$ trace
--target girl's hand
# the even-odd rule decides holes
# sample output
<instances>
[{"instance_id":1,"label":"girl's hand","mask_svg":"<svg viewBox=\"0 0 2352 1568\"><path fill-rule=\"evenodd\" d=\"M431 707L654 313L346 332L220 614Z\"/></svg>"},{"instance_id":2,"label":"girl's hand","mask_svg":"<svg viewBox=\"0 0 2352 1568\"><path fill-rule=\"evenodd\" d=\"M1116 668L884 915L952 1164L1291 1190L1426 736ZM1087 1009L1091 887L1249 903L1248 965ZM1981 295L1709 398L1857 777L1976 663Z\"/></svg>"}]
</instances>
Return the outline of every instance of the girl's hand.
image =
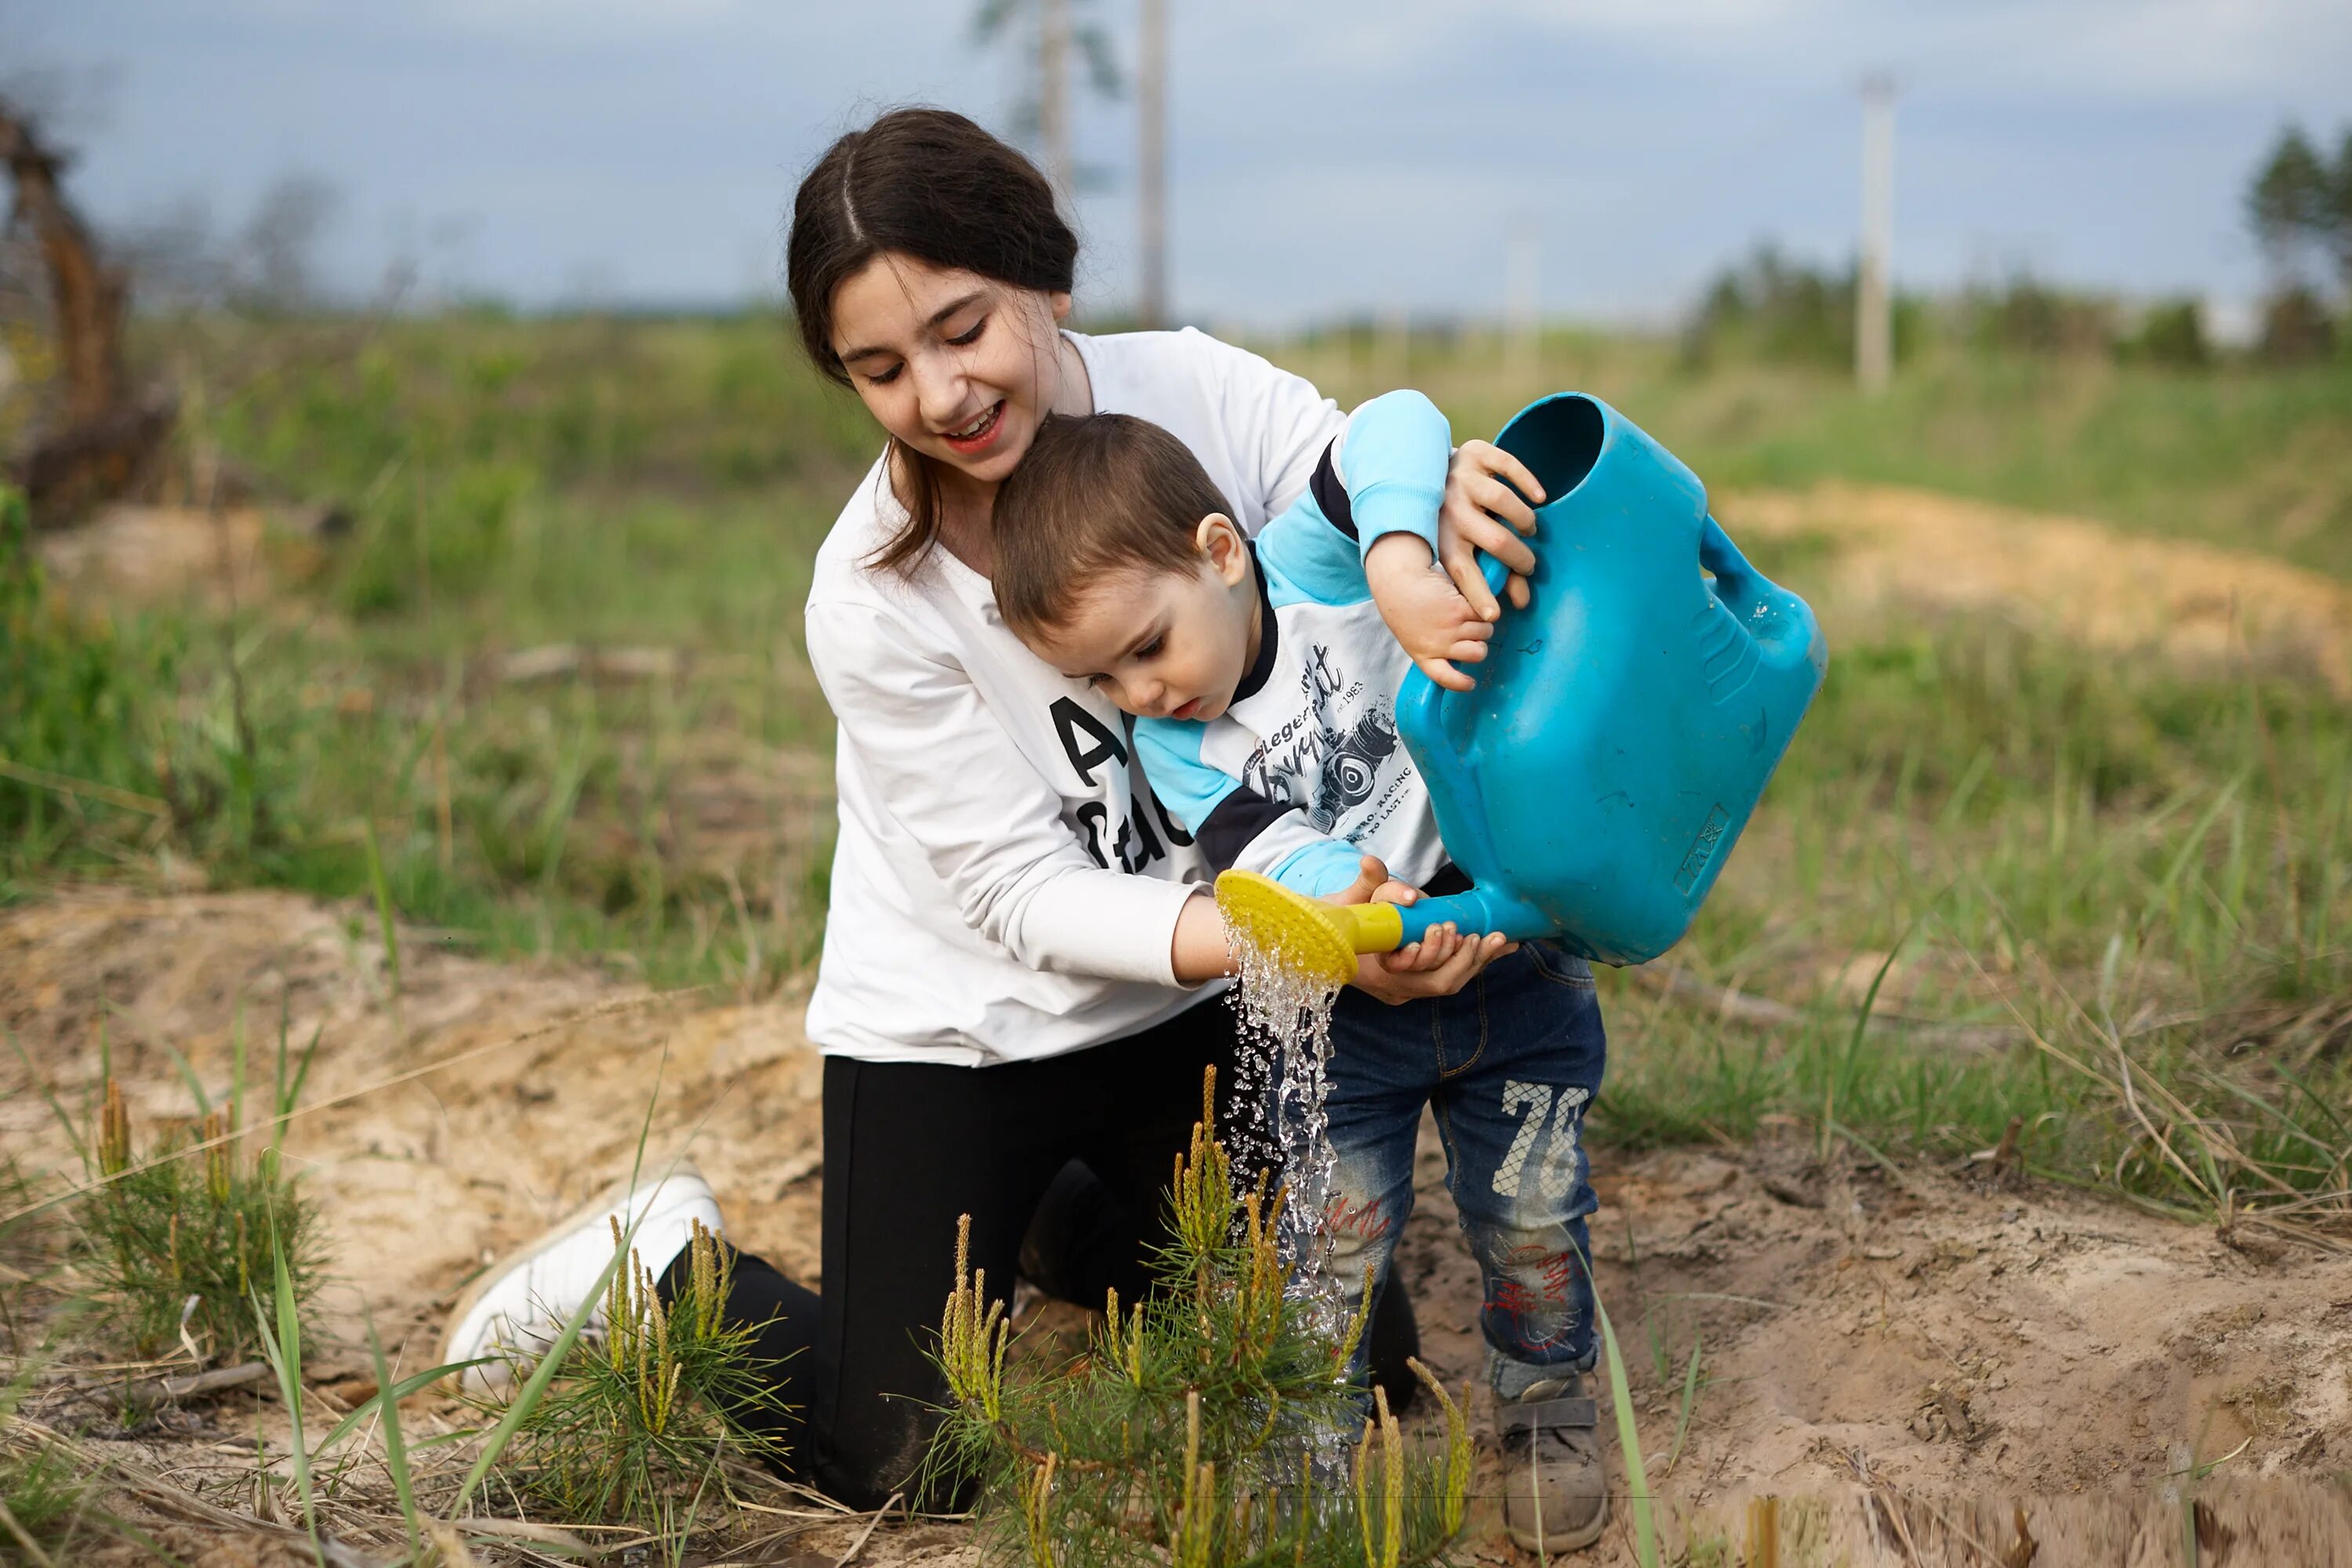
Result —
<instances>
[{"instance_id":1,"label":"girl's hand","mask_svg":"<svg viewBox=\"0 0 2352 1568\"><path fill-rule=\"evenodd\" d=\"M1465 442L1454 453L1440 511L1438 560L1475 614L1489 623L1499 617L1500 606L1486 582L1477 559L1480 550L1496 557L1511 571L1507 591L1515 608L1528 603L1528 575L1535 569L1534 553L1521 536L1533 534L1536 525L1532 506L1547 500L1541 485L1519 459L1484 440Z\"/></svg>"},{"instance_id":2,"label":"girl's hand","mask_svg":"<svg viewBox=\"0 0 2352 1568\"><path fill-rule=\"evenodd\" d=\"M1438 571L1427 542L1416 534L1399 531L1379 538L1363 558L1366 578L1375 605L1392 635L1428 678L1447 689L1470 690L1475 683L1452 661L1483 662L1493 631L1492 617L1481 617L1447 574Z\"/></svg>"}]
</instances>

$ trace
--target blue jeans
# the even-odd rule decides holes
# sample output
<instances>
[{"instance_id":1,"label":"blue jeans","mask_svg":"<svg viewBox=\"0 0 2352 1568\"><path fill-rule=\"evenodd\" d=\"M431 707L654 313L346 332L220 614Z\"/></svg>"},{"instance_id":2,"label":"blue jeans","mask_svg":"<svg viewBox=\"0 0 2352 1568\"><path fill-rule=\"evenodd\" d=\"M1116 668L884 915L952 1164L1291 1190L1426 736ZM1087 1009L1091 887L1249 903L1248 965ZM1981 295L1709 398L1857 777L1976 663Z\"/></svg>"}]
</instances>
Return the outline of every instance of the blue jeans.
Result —
<instances>
[{"instance_id":1,"label":"blue jeans","mask_svg":"<svg viewBox=\"0 0 2352 1568\"><path fill-rule=\"evenodd\" d=\"M1337 1166L1328 1210L1329 1270L1353 1310L1370 1263L1376 1292L1385 1288L1393 1249L1413 1205L1412 1166L1420 1111L1430 1105L1448 1157L1448 1186L1483 1278L1482 1331L1490 1349L1489 1373L1499 1395L1515 1399L1534 1383L1591 1369L1595 1352L1586 1217L1596 1208L1581 1133L1586 1112L1603 1079L1606 1036L1589 967L1552 943L1534 941L1496 963L1457 994L1390 1006L1352 989L1342 991L1333 1016L1328 1112Z\"/></svg>"}]
</instances>

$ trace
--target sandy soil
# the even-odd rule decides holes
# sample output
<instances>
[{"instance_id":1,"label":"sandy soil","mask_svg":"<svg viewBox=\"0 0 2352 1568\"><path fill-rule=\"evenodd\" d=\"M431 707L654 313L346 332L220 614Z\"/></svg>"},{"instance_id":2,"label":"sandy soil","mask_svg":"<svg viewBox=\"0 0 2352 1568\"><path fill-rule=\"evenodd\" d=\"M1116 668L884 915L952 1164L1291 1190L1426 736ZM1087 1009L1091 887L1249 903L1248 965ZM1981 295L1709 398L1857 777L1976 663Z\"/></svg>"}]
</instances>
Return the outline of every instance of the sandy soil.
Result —
<instances>
[{"instance_id":1,"label":"sandy soil","mask_svg":"<svg viewBox=\"0 0 2352 1568\"><path fill-rule=\"evenodd\" d=\"M1717 499L1715 510L1736 539L1752 534L1784 540L1818 539L1831 547L1825 581L1807 580L1804 590L1824 612L1895 605L1997 614L2113 652L2156 650L2194 665L2244 659L2318 675L2339 695L2352 696L2352 584L2263 556L2193 542L2126 534L2087 519L2036 513L1907 488L1827 483L1803 492L1732 492Z\"/></svg>"},{"instance_id":2,"label":"sandy soil","mask_svg":"<svg viewBox=\"0 0 2352 1568\"><path fill-rule=\"evenodd\" d=\"M2173 1562L2185 1515L2164 1493L2184 1464L2235 1455L2204 1488L2212 1530L2231 1532L2241 1562L2352 1561L2352 1497L2322 1482L2352 1464L2352 1257L2234 1250L2214 1236L2056 1189L2014 1190L1834 1154L1825 1163L1791 1132L1746 1148L1658 1153L1598 1172L1597 1266L1625 1342L1654 1482L1678 1539L1746 1541L1750 1498L1782 1497L1779 1526L1795 1561L1905 1562L1902 1532L1918 1553L2014 1546L2011 1498L2022 1501L2040 1562ZM168 1041L213 1085L226 1082L236 1016L267 1040L283 1006L298 1042L322 1030L317 1067L289 1145L322 1203L336 1256L320 1381L349 1375L363 1314L409 1363L432 1353L447 1303L468 1272L625 1170L658 1079L651 1146L690 1152L719 1188L738 1239L805 1277L816 1274L817 1066L792 999L743 1006L699 996L655 998L576 971L489 965L411 932L397 1019L363 911L264 892L153 898L84 892L0 914L0 1020L69 1099L96 1073L100 1016L137 1123L149 1134L191 1110ZM1420 1308L1427 1359L1453 1384L1475 1373L1477 1279L1454 1227L1439 1152L1428 1143L1400 1265ZM14 1060L1 1068L0 1137L37 1163L66 1167L65 1143ZM882 1535L867 1552L898 1561L961 1547L936 1528ZM1702 1389L1671 1472L1684 1371L1695 1334L1702 1341ZM1663 1384L1653 1367L1654 1333L1670 1366Z\"/></svg>"}]
</instances>

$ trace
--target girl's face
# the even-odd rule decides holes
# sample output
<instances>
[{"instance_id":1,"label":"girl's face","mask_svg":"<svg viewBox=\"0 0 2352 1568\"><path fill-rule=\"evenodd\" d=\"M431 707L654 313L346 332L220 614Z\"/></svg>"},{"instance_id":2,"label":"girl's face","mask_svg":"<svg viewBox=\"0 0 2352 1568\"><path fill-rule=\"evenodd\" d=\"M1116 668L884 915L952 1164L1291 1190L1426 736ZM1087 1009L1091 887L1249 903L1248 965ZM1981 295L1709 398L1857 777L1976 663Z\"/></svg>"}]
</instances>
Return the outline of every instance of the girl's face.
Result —
<instances>
[{"instance_id":1,"label":"girl's face","mask_svg":"<svg viewBox=\"0 0 2352 1568\"><path fill-rule=\"evenodd\" d=\"M969 271L940 267L903 254L884 252L836 287L833 300L833 344L857 393L878 423L903 444L978 483L992 486L1009 476L1065 389L1057 325L1071 310L1071 295L1017 289Z\"/></svg>"}]
</instances>

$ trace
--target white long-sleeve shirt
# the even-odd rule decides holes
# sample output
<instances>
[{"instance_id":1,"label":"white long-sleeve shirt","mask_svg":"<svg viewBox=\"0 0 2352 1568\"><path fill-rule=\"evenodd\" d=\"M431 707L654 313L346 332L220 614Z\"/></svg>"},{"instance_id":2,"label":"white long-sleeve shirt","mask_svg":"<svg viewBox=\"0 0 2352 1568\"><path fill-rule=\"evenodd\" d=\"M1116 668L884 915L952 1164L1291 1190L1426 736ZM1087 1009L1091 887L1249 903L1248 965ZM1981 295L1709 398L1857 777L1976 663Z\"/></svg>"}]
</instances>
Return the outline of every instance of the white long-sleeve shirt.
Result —
<instances>
[{"instance_id":1,"label":"white long-sleeve shirt","mask_svg":"<svg viewBox=\"0 0 2352 1568\"><path fill-rule=\"evenodd\" d=\"M1171 968L1174 922L1208 868L1180 824L1153 800L1136 759L1128 718L1085 683L1069 680L1025 649L1000 623L989 582L939 548L906 576L866 564L906 519L877 460L819 550L804 623L812 663L838 721L836 773L839 826L828 920L807 1026L824 1051L870 1059L974 1064L1046 1058L1138 1033L1202 1000L1213 988L1179 989ZM1166 427L1191 447L1248 533L1299 497L1343 417L1310 384L1250 353L1191 330L1097 337L1066 333L1087 365L1096 411L1131 414Z\"/></svg>"}]
</instances>

